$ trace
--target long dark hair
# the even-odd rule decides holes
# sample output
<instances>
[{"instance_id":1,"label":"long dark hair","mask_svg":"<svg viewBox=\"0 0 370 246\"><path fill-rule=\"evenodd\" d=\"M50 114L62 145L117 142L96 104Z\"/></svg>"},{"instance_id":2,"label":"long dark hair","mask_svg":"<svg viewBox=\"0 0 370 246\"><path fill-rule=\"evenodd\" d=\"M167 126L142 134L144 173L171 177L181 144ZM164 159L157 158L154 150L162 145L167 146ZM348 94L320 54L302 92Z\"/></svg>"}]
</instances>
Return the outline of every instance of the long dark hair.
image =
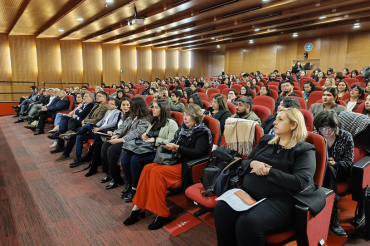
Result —
<instances>
[{"instance_id":1,"label":"long dark hair","mask_svg":"<svg viewBox=\"0 0 370 246\"><path fill-rule=\"evenodd\" d=\"M228 107L227 102L225 98L222 94L217 94L213 96L213 100L214 98L217 102L219 106L219 110L226 110L230 112L229 108Z\"/></svg>"},{"instance_id":2,"label":"long dark hair","mask_svg":"<svg viewBox=\"0 0 370 246\"><path fill-rule=\"evenodd\" d=\"M365 91L363 87L361 85L355 84L351 86L351 89L357 88L359 91L359 95L358 99L362 99L362 100L364 99L364 95Z\"/></svg>"},{"instance_id":3,"label":"long dark hair","mask_svg":"<svg viewBox=\"0 0 370 246\"><path fill-rule=\"evenodd\" d=\"M325 91L331 93L335 99L335 103L338 104L339 104L339 100L337 96L338 94L338 90L337 92L336 88L332 87L328 87L324 89L324 93Z\"/></svg>"},{"instance_id":4,"label":"long dark hair","mask_svg":"<svg viewBox=\"0 0 370 246\"><path fill-rule=\"evenodd\" d=\"M183 91L187 93L187 98L189 98L193 93L193 91L189 88L188 88ZM184 92L183 94L184 98L185 98Z\"/></svg>"},{"instance_id":5,"label":"long dark hair","mask_svg":"<svg viewBox=\"0 0 370 246\"><path fill-rule=\"evenodd\" d=\"M310 94L314 91L316 91L316 87L314 83L311 81L307 81L303 84L307 84L311 87L311 91L308 93Z\"/></svg>"},{"instance_id":6,"label":"long dark hair","mask_svg":"<svg viewBox=\"0 0 370 246\"><path fill-rule=\"evenodd\" d=\"M194 102L194 104L195 104L199 105L203 110L204 106L204 105L201 97L197 94L193 94L189 97L188 97L187 101L189 105L189 101L191 97L192 98Z\"/></svg>"},{"instance_id":7,"label":"long dark hair","mask_svg":"<svg viewBox=\"0 0 370 246\"><path fill-rule=\"evenodd\" d=\"M261 88L265 88L267 92L266 96L268 96L272 97L272 94L270 89L269 86L265 85L261 86Z\"/></svg>"},{"instance_id":8,"label":"long dark hair","mask_svg":"<svg viewBox=\"0 0 370 246\"><path fill-rule=\"evenodd\" d=\"M121 100L125 97L127 97L124 91L125 90L119 89L118 89L116 93L118 99ZM120 98L118 97L118 93L122 93L123 96Z\"/></svg>"},{"instance_id":9,"label":"long dark hair","mask_svg":"<svg viewBox=\"0 0 370 246\"><path fill-rule=\"evenodd\" d=\"M147 118L147 120L150 116L150 111L144 99L140 97L134 97L131 99L130 106L130 117L131 119L135 119L136 117L139 119Z\"/></svg>"},{"instance_id":10,"label":"long dark hair","mask_svg":"<svg viewBox=\"0 0 370 246\"><path fill-rule=\"evenodd\" d=\"M364 106L362 113L363 114L370 116L370 111L365 108L365 105ZM369 93L365 99L370 96L370 95ZM363 103L365 104L365 102Z\"/></svg>"},{"instance_id":11,"label":"long dark hair","mask_svg":"<svg viewBox=\"0 0 370 246\"><path fill-rule=\"evenodd\" d=\"M246 85L242 85L242 87L246 89L246 94L241 94L241 93L238 95L250 96L248 97L254 98L253 93L252 93L250 88L245 84Z\"/></svg>"},{"instance_id":12,"label":"long dark hair","mask_svg":"<svg viewBox=\"0 0 370 246\"><path fill-rule=\"evenodd\" d=\"M158 120L158 117L152 117L151 122L152 126L156 121L157 123L157 127L160 128L165 126L167 122L168 119L171 118L170 113L170 107L167 101L162 99L154 102L152 104L157 103L161 111L160 112L160 116Z\"/></svg>"},{"instance_id":13,"label":"long dark hair","mask_svg":"<svg viewBox=\"0 0 370 246\"><path fill-rule=\"evenodd\" d=\"M341 123L336 112L332 110L324 110L316 116L313 123L315 128L318 130L320 129L318 128L325 126L329 126L333 128L335 128L335 135L339 136L339 130L341 127Z\"/></svg>"}]
</instances>

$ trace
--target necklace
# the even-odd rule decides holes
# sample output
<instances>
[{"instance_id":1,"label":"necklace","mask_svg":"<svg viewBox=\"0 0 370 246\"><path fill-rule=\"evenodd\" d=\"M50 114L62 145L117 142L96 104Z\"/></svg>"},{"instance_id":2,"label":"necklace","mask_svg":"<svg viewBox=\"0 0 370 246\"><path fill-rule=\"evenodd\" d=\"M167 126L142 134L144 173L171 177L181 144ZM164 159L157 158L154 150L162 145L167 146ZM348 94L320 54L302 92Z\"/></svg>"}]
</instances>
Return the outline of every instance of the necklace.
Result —
<instances>
[{"instance_id":1,"label":"necklace","mask_svg":"<svg viewBox=\"0 0 370 246\"><path fill-rule=\"evenodd\" d=\"M277 153L281 153L280 152L283 148L282 146L280 149L280 144L278 144L277 147L278 148Z\"/></svg>"}]
</instances>

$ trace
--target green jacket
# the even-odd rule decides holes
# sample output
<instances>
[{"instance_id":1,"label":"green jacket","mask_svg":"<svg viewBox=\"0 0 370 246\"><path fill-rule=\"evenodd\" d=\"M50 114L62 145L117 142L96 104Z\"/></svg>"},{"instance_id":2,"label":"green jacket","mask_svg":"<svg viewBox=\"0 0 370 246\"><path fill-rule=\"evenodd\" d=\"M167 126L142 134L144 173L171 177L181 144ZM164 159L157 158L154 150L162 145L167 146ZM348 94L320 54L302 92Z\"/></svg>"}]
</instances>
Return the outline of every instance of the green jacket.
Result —
<instances>
[{"instance_id":1,"label":"green jacket","mask_svg":"<svg viewBox=\"0 0 370 246\"><path fill-rule=\"evenodd\" d=\"M155 145L157 147L161 144L165 144L170 143L170 142L174 137L175 133L178 129L178 125L176 121L171 119L168 119L166 125L160 129L158 137L156 138ZM152 127L151 123L145 132L148 133Z\"/></svg>"},{"instance_id":2,"label":"green jacket","mask_svg":"<svg viewBox=\"0 0 370 246\"><path fill-rule=\"evenodd\" d=\"M175 104L171 101L170 97L167 97L167 102L169 103L170 109L171 111L175 111L182 112L182 108L183 109L185 105L180 101L176 104Z\"/></svg>"},{"instance_id":3,"label":"green jacket","mask_svg":"<svg viewBox=\"0 0 370 246\"><path fill-rule=\"evenodd\" d=\"M259 117L252 111L246 116L242 118L245 119L250 120L257 121L259 125L261 125L261 121ZM241 118L237 115L239 114L235 114L230 117L232 118Z\"/></svg>"}]
</instances>

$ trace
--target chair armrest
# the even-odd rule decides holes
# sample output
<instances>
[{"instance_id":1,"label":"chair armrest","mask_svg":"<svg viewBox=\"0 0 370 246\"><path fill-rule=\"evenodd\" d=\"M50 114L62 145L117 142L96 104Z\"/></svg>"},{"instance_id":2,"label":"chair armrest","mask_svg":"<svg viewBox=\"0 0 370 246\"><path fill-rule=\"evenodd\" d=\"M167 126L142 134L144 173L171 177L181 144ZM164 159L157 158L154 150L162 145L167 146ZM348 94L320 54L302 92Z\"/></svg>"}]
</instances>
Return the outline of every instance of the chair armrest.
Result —
<instances>
[{"instance_id":1,"label":"chair armrest","mask_svg":"<svg viewBox=\"0 0 370 246\"><path fill-rule=\"evenodd\" d=\"M310 245L322 245L327 239L330 221L332 211L334 202L335 194L332 190L325 188L321 188L325 191L326 197L326 204L322 211L314 217L312 215L309 208L301 203L295 205L295 219L294 223L295 231L296 235L297 245L309 246Z\"/></svg>"},{"instance_id":2,"label":"chair armrest","mask_svg":"<svg viewBox=\"0 0 370 246\"><path fill-rule=\"evenodd\" d=\"M210 156L208 155L201 158L189 161L187 164L187 168L188 174L192 177L193 183L199 183L200 181L200 179L203 173L203 171L207 166Z\"/></svg>"},{"instance_id":3,"label":"chair armrest","mask_svg":"<svg viewBox=\"0 0 370 246\"><path fill-rule=\"evenodd\" d=\"M69 114L71 111L72 110L63 110L59 111L56 112L60 113Z\"/></svg>"},{"instance_id":4,"label":"chair armrest","mask_svg":"<svg viewBox=\"0 0 370 246\"><path fill-rule=\"evenodd\" d=\"M360 198L363 192L363 191L367 184L370 184L370 156L366 156L353 165L352 170L351 189L352 187L352 200L357 201L359 201Z\"/></svg>"}]
</instances>

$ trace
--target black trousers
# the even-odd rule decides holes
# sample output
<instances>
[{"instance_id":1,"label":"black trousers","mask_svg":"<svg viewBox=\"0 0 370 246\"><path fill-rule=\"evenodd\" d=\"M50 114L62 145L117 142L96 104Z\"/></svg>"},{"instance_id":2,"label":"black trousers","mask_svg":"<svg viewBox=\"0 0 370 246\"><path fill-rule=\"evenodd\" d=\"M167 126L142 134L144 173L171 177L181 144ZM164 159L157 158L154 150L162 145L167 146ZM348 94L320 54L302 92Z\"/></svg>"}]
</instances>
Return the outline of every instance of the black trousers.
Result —
<instances>
[{"instance_id":1,"label":"black trousers","mask_svg":"<svg viewBox=\"0 0 370 246\"><path fill-rule=\"evenodd\" d=\"M324 180L323 187L333 190L336 195L335 197L335 201L337 202L339 201L339 197L337 191L337 185L339 182L343 182L346 181L346 176L340 173L338 173L336 169L332 166L330 166L328 165L326 169Z\"/></svg>"},{"instance_id":2,"label":"black trousers","mask_svg":"<svg viewBox=\"0 0 370 246\"><path fill-rule=\"evenodd\" d=\"M101 152L102 146L104 143L102 140L100 135L96 135L93 143L90 147L86 156L86 157L90 158L90 157L92 158L91 165L89 172L97 172L98 168L98 167L102 165ZM102 172L106 173L106 170L102 170Z\"/></svg>"},{"instance_id":3,"label":"black trousers","mask_svg":"<svg viewBox=\"0 0 370 246\"><path fill-rule=\"evenodd\" d=\"M294 207L296 203L294 198L289 196L280 196L278 197L268 198L259 204L249 210L241 212L234 211L225 201L219 201L214 210L214 214L217 236L218 246L237 246L248 245L252 246L265 245L265 235L281 232L291 229L293 225L293 221Z\"/></svg>"},{"instance_id":4,"label":"black trousers","mask_svg":"<svg viewBox=\"0 0 370 246\"><path fill-rule=\"evenodd\" d=\"M47 111L41 111L40 114L38 125L39 132L40 131L44 131L45 123L45 122L47 119L48 118L52 116L52 114Z\"/></svg>"},{"instance_id":5,"label":"black trousers","mask_svg":"<svg viewBox=\"0 0 370 246\"><path fill-rule=\"evenodd\" d=\"M120 181L123 179L120 175L120 166L117 164L122 150L122 147L123 143L111 144L107 142L105 142L102 146L101 150L102 166L102 170L110 177L115 180Z\"/></svg>"},{"instance_id":6,"label":"black trousers","mask_svg":"<svg viewBox=\"0 0 370 246\"><path fill-rule=\"evenodd\" d=\"M72 118L71 117L68 121L68 130L73 130L71 131L77 132L78 130L78 128L82 127L82 125L80 121L76 119Z\"/></svg>"}]
</instances>

